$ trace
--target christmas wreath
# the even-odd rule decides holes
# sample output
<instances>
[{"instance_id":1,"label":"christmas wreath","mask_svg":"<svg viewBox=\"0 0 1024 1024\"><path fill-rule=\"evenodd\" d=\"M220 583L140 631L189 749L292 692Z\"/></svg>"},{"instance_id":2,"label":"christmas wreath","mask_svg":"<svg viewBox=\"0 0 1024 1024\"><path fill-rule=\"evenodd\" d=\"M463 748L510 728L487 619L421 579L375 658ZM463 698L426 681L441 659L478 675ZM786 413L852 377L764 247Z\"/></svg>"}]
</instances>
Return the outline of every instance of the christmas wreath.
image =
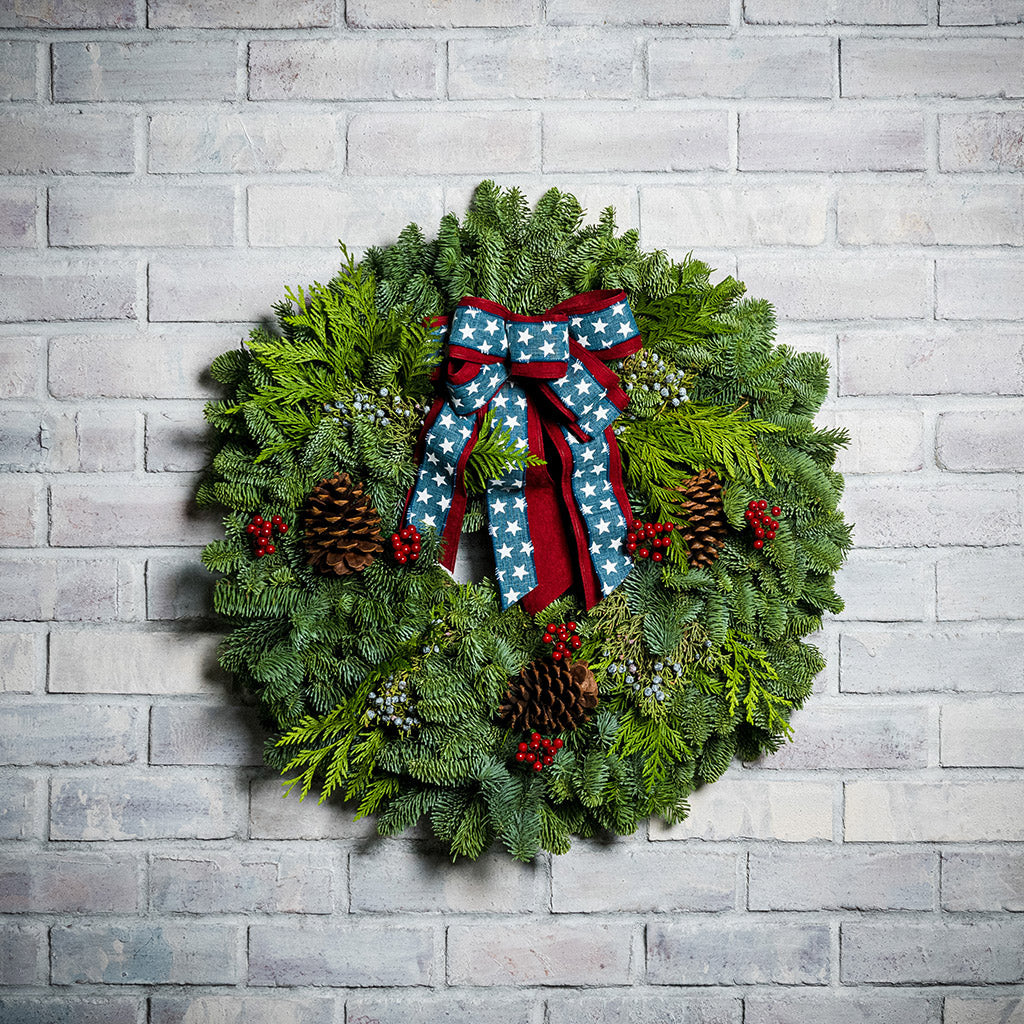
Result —
<instances>
[{"instance_id":1,"label":"christmas wreath","mask_svg":"<svg viewBox=\"0 0 1024 1024\"><path fill-rule=\"evenodd\" d=\"M589 226L575 197L552 189L532 212L521 193L484 182L462 223L450 213L429 242L415 224L357 264L348 254L331 282L292 292L275 307L277 323L254 328L246 345L217 357L211 371L227 395L206 408L217 441L199 503L226 506L225 537L204 549L203 564L218 574L214 607L232 626L220 648L220 662L255 696L271 731L265 759L303 793L341 794L387 836L425 820L454 856L476 857L495 841L524 862L543 850L565 852L573 834L630 833L648 816L679 822L695 787L718 779L735 756L748 760L778 749L824 660L804 638L842 606L832 583L851 541L838 504L843 480L832 467L845 432L812 425L829 382L826 357L773 344L773 307L743 298L744 286L731 278L712 285L706 264L640 251L635 230L617 236L611 208ZM461 585L450 574L461 539L488 530L494 575Z\"/></svg>"}]
</instances>

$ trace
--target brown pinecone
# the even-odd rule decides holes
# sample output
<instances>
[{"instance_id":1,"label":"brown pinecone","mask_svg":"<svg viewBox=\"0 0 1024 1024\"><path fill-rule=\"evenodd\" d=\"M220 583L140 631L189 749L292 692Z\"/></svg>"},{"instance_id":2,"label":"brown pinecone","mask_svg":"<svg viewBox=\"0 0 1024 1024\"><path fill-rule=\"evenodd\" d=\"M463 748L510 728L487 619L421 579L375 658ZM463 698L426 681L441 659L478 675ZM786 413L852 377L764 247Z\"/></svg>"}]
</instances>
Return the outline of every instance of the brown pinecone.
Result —
<instances>
[{"instance_id":1,"label":"brown pinecone","mask_svg":"<svg viewBox=\"0 0 1024 1024\"><path fill-rule=\"evenodd\" d=\"M688 480L680 490L684 493L683 515L688 524L680 529L689 549L688 563L691 567L700 568L709 566L719 557L719 553L726 540L728 526L723 507L721 480L713 470L707 469Z\"/></svg>"},{"instance_id":2,"label":"brown pinecone","mask_svg":"<svg viewBox=\"0 0 1024 1024\"><path fill-rule=\"evenodd\" d=\"M523 669L518 678L510 680L509 687L498 713L503 724L517 731L534 731L552 733L574 729L588 720L589 714L598 704L598 689L596 680L587 663L580 661L569 662L553 660L549 655L532 662Z\"/></svg>"},{"instance_id":3,"label":"brown pinecone","mask_svg":"<svg viewBox=\"0 0 1024 1024\"><path fill-rule=\"evenodd\" d=\"M342 576L365 570L383 550L379 515L363 492L363 483L354 483L347 473L338 473L320 483L310 495L302 511L304 542L310 564L318 571Z\"/></svg>"}]
</instances>

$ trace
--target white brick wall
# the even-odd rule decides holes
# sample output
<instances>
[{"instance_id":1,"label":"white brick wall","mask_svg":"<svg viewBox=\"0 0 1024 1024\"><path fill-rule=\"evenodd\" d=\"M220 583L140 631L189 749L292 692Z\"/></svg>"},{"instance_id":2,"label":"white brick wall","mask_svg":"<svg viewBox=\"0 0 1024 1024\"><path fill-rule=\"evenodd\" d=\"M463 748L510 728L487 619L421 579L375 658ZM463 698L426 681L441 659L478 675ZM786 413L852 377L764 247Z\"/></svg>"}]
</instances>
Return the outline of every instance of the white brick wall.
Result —
<instances>
[{"instance_id":1,"label":"white brick wall","mask_svg":"<svg viewBox=\"0 0 1024 1024\"><path fill-rule=\"evenodd\" d=\"M556 0L21 0L0 4L0 896L0 1020L14 1024L435 1024L584 1024L681 1020L711 1024L1005 1024L1022 1019L1024 729L1022 487L1024 467L1024 112L1024 6L1017 0ZM257 765L263 733L217 672L208 578L196 560L218 523L188 507L202 452L201 402L212 393L203 371L292 285L329 274L340 237L357 250L391 240L410 219L430 230L487 175L537 195L554 184L579 194L593 215L611 202L648 247L697 253L776 304L786 342L833 356L834 391L823 418L855 435L841 462L858 546L839 580L849 607L822 634L831 665L796 723L796 742L766 764L740 765L693 799L690 820L522 867L501 856L454 868L417 834L381 844L337 806L281 800L280 781Z\"/></svg>"}]
</instances>

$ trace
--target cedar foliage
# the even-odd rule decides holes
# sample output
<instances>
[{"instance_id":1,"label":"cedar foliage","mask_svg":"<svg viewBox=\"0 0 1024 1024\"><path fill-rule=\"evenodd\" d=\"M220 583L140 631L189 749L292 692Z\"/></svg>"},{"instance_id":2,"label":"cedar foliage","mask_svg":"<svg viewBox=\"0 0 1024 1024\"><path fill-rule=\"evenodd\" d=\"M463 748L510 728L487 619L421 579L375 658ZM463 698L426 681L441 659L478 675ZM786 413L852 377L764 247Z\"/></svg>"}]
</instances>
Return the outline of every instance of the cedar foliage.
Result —
<instances>
[{"instance_id":1,"label":"cedar foliage","mask_svg":"<svg viewBox=\"0 0 1024 1024\"><path fill-rule=\"evenodd\" d=\"M227 507L224 538L207 546L202 561L216 574L215 607L232 628L221 645L220 661L257 699L272 733L265 756L301 790L354 802L359 815L376 814L382 834L398 834L424 819L455 856L476 857L494 842L520 860L569 849L571 837L630 832L648 815L680 821L694 787L718 778L736 755L749 760L776 749L789 735L788 715L804 701L824 660L804 638L843 606L832 585L852 539L838 506L843 482L832 466L846 433L815 428L812 420L829 387L826 357L773 344L774 316L769 303L743 299L743 285L729 277L713 285L706 264L640 251L634 230L617 236L611 208L587 226L577 199L552 188L531 211L522 193L483 182L463 222L448 214L433 241L411 224L392 246L371 250L359 266L345 253L340 273L325 285L288 292L273 324L255 328L245 346L215 359L212 372L227 394L206 409L218 439L198 501ZM296 528L279 538L275 554L254 559L244 529L252 513L281 514L290 525L317 482L340 471L363 483L387 534L394 530L416 471L412 450L441 354L424 318L449 313L463 295L477 295L530 315L593 287L626 289L648 352L658 353L664 370L651 371L638 354L617 367L631 402L615 426L635 516L685 526L680 486L705 469L721 476L728 537L713 565L691 569L682 539L673 540L665 563L639 562L619 589L584 615L567 595L532 620L517 605L502 614L493 582L458 585L437 565L438 539L424 530L422 559L401 568L383 556L361 573L334 579L311 570ZM522 771L513 757L520 736L500 726L497 714L510 680L545 652L540 637L546 621L577 620L584 659L597 677L601 701L588 722L562 735L565 746L540 776ZM488 419L471 481L475 488L524 463L525 455ZM382 727L367 716L372 693L400 678L420 724L407 733ZM742 516L749 500L763 497L782 508L776 540L755 552ZM684 373L689 401L669 406L657 373ZM471 503L466 526L482 518Z\"/></svg>"}]
</instances>

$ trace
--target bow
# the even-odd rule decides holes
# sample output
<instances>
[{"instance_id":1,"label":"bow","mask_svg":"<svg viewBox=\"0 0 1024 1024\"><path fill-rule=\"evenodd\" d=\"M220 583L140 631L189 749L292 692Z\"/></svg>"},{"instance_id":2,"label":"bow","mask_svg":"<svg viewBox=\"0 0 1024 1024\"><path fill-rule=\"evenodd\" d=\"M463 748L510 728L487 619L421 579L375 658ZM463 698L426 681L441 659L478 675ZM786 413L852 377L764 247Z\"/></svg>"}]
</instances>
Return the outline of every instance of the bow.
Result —
<instances>
[{"instance_id":1,"label":"bow","mask_svg":"<svg viewBox=\"0 0 1024 1024\"><path fill-rule=\"evenodd\" d=\"M529 613L541 610L577 582L587 609L620 584L631 566L621 547L630 511L622 480L621 461L611 426L629 400L606 361L634 353L642 344L624 292L594 291L573 297L538 316L518 315L486 299L464 298L449 320L435 320L435 332L448 338L446 396L433 402L417 444L418 478L407 499L405 522L436 528L445 541L442 565L454 567L467 499L463 475L486 412L491 408L518 445L543 458L547 465L509 468L500 478L491 481L486 494L489 527L503 609L520 600Z\"/></svg>"}]
</instances>

